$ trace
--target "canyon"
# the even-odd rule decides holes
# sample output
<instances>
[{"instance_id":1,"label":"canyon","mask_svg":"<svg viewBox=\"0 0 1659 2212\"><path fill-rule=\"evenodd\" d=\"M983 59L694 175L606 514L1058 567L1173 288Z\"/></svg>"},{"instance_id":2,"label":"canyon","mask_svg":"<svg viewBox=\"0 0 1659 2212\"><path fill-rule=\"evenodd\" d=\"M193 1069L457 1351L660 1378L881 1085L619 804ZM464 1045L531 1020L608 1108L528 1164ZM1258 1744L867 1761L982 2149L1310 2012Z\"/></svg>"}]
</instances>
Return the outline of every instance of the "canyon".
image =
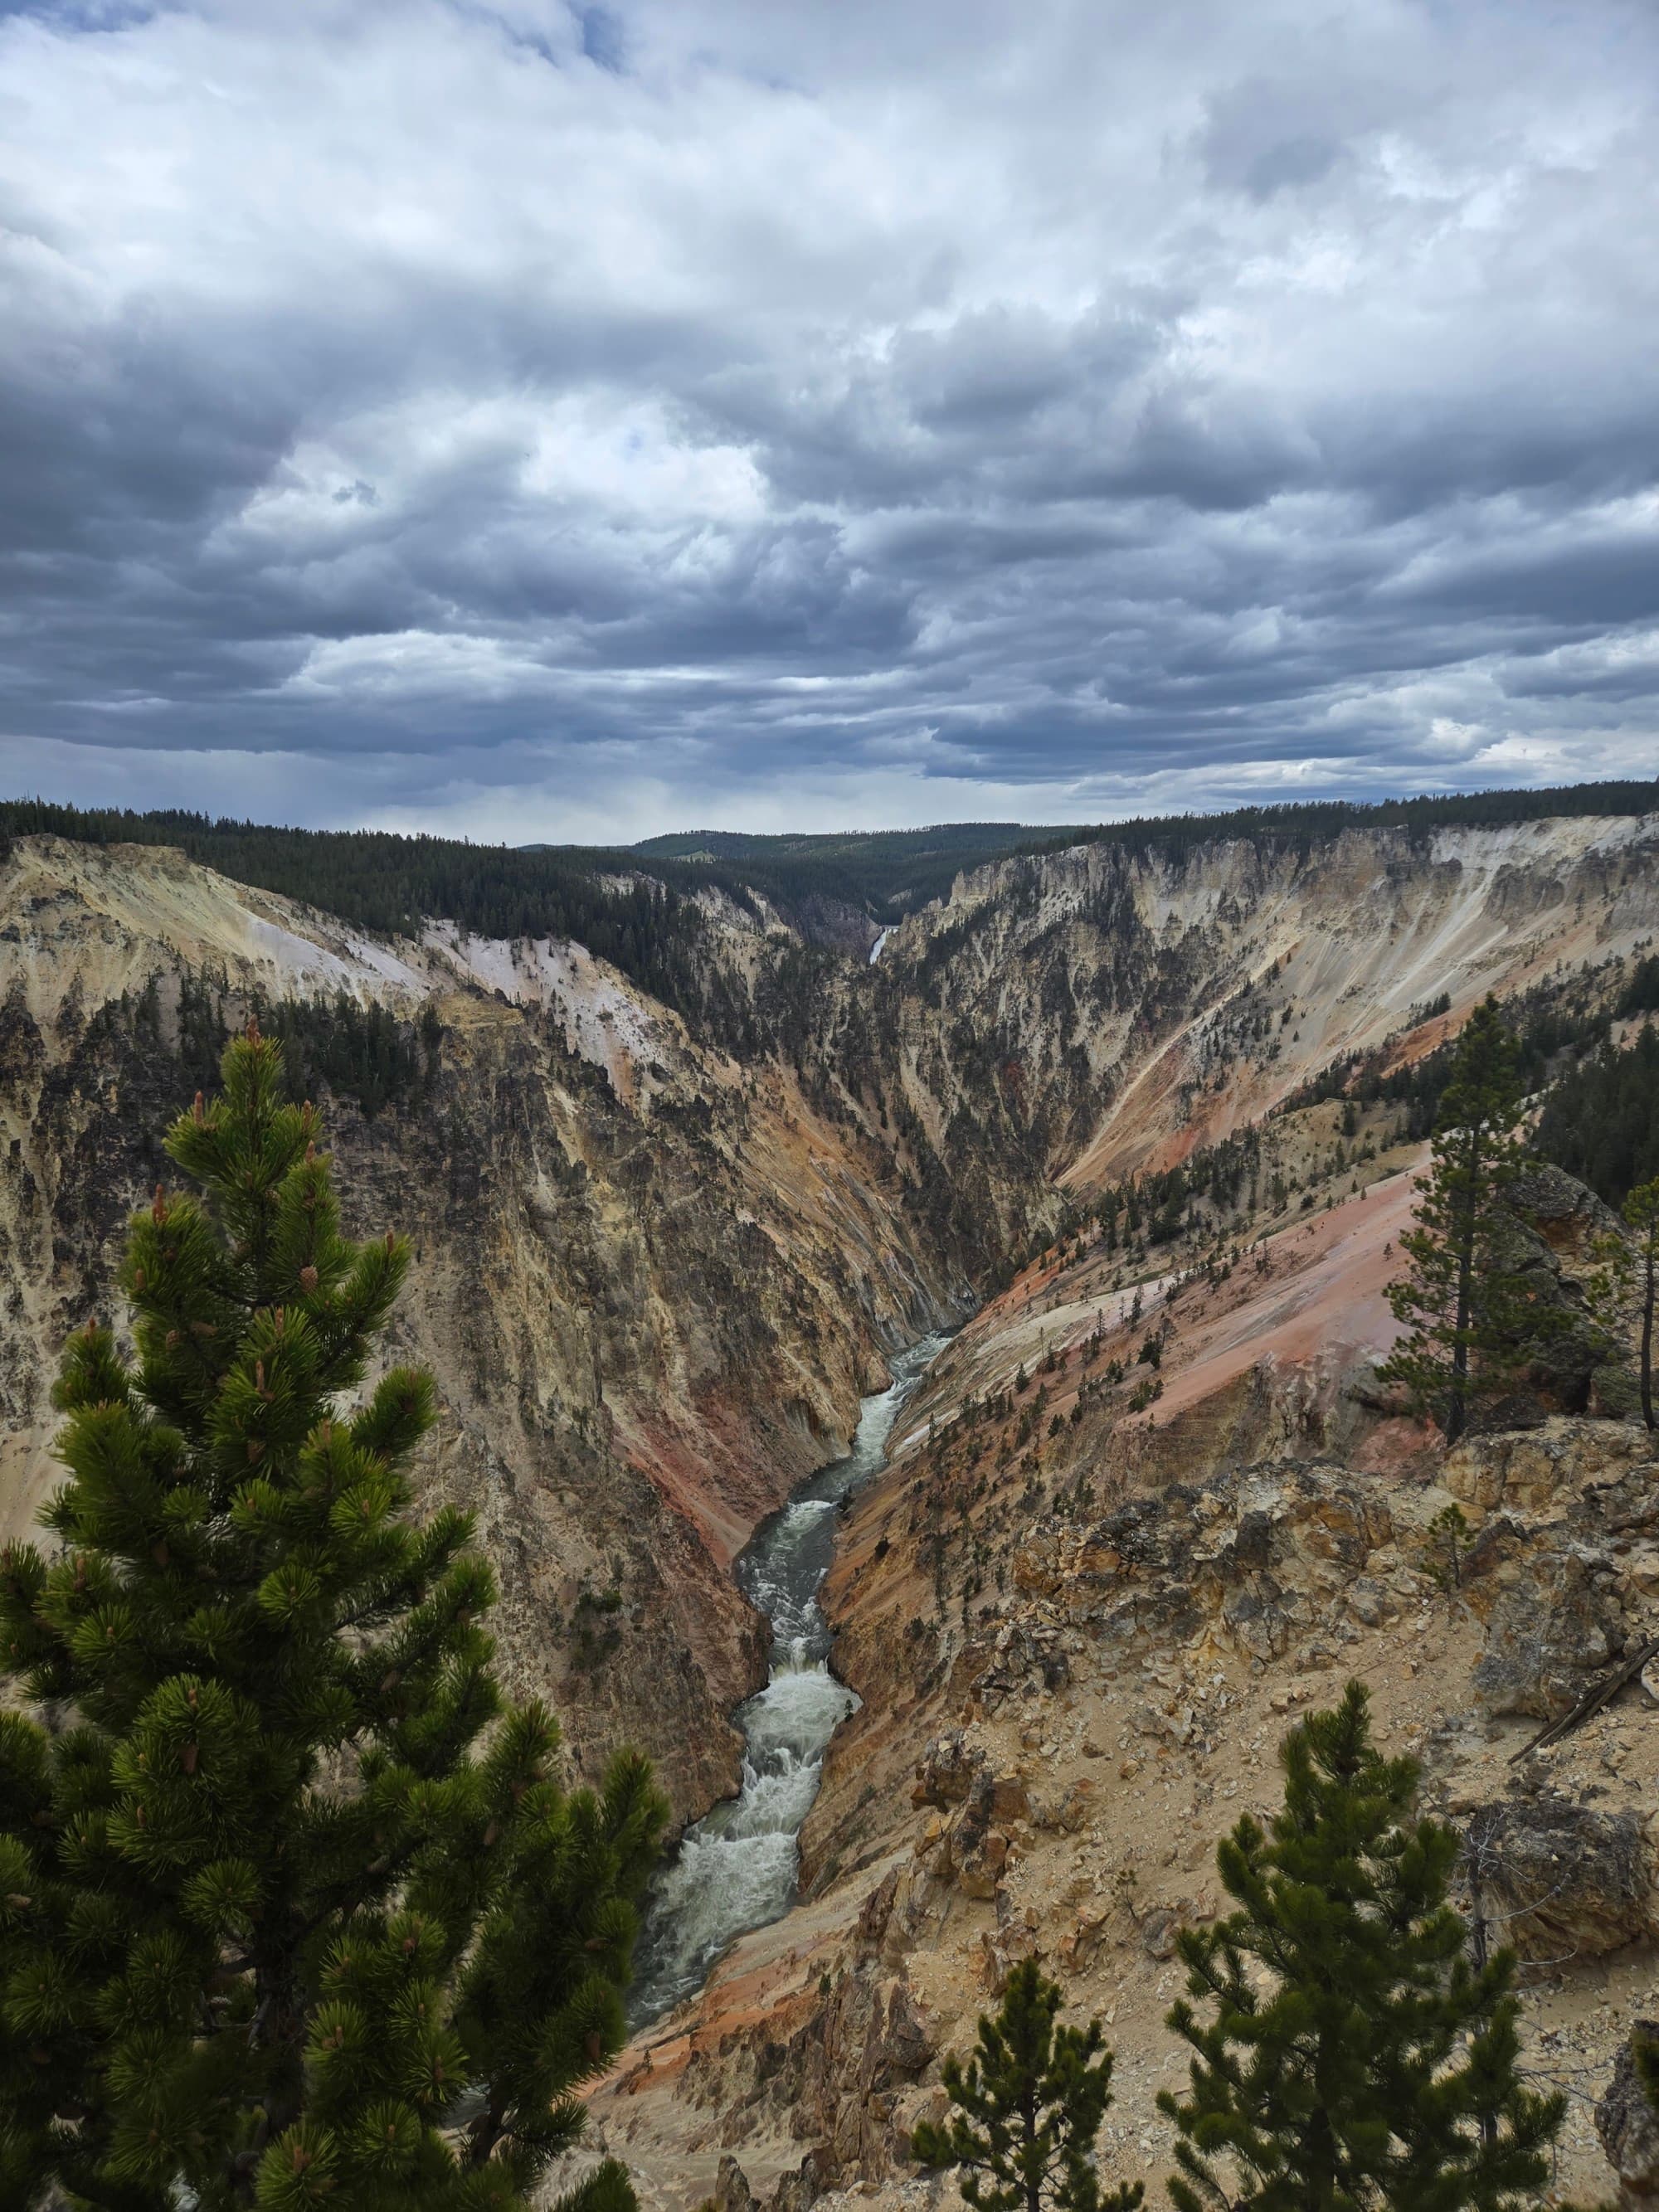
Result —
<instances>
[{"instance_id":1,"label":"canyon","mask_svg":"<svg viewBox=\"0 0 1659 2212\"><path fill-rule=\"evenodd\" d=\"M1478 827L1190 840L1170 850L1102 840L988 862L891 927L818 945L767 902L708 893L698 955L734 1021L674 1011L577 943L483 938L438 916L416 937L381 938L161 848L19 837L0 869L0 1516L21 1534L52 1484L50 1378L66 1334L110 1304L125 1218L167 1172L158 1139L199 1077L199 1026L320 994L384 1009L424 1053L420 1076L371 1115L343 1089L323 1098L350 1229L406 1232L417 1259L386 1352L432 1368L443 1408L422 1496L466 1504L501 1581L496 1628L507 1679L550 1696L579 1776L624 1740L650 1752L683 1827L738 1790L744 1749L732 1713L767 1680L769 1633L732 1571L757 1528L852 1445L861 1407L917 1339L949 1335L896 1417L884 1464L848 1498L820 1601L856 1709L833 1735L801 1837L798 1901L724 1951L701 1990L641 2029L592 2101L594 2142L627 2160L647 2205L908 2202L908 2136L1015 1959L1037 1955L1120 2050L1106 2166L1155 2178L1167 2162L1174 1930L1218 1909L1213 1844L1241 1810L1270 1802L1277 1736L1353 1673L1370 1683L1384 1742L1419 1753L1431 1803L1490 1839L1489 1900L1528 1954L1528 2049L1540 2074L1574 2087L1560 2191L1605 2189L1593 2107L1651 1984L1659 1921L1646 1855L1659 1743L1640 1683L1552 1751L1525 1743L1659 1620L1659 1471L1640 1426L1562 1400L1449 1451L1375 1382L1395 1328L1385 1298L1423 1150L1387 1103L1349 1113L1322 1077L1336 1064L1411 1068L1488 995L1552 1006L1605 999L1659 935L1659 818L1574 817ZM1100 1194L1250 1138L1246 1187L1140 1262L1102 1232ZM1595 1201L1546 1176L1533 1195L1540 1260L1570 1285L1586 1267ZM1449 1598L1437 1580L1435 1517L1455 1501L1472 1528L1470 1571ZM1539 1888L1540 1836L1588 1869L1579 1887Z\"/></svg>"}]
</instances>

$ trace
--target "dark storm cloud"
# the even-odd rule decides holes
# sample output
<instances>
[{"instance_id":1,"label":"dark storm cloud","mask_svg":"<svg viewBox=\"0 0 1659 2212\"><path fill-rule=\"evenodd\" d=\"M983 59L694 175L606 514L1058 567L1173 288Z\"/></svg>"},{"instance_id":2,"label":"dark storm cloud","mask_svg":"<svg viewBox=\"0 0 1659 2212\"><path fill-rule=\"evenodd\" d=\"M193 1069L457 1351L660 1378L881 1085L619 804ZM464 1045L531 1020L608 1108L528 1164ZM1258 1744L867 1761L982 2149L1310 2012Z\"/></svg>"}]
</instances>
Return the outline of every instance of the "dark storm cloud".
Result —
<instances>
[{"instance_id":1,"label":"dark storm cloud","mask_svg":"<svg viewBox=\"0 0 1659 2212\"><path fill-rule=\"evenodd\" d=\"M0 754L9 787L334 820L450 823L485 835L615 835L711 817L754 824L995 814L1056 819L1249 795L1563 777L1653 764L1659 645L1656 209L1659 38L1647 9L1273 0L1251 11L1193 0L1157 12L1046 0L1016 15L990 0L846 0L834 10L742 1L206 0L198 5L0 8Z\"/></svg>"}]
</instances>

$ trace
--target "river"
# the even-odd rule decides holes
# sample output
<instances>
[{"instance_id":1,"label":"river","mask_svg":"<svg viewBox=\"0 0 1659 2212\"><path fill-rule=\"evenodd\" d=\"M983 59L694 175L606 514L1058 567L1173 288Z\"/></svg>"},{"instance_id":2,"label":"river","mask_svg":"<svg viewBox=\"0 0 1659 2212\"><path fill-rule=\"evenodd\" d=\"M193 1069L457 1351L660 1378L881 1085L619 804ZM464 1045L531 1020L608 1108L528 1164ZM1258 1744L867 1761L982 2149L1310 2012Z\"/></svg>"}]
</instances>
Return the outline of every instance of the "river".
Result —
<instances>
[{"instance_id":1,"label":"river","mask_svg":"<svg viewBox=\"0 0 1659 2212\"><path fill-rule=\"evenodd\" d=\"M738 1585L772 1625L769 1681L732 1717L745 1740L740 1791L692 1826L653 1883L638 1948L629 2015L634 2027L645 2025L700 1988L713 1964L735 1936L781 1917L796 1899L799 1832L819 1788L824 1753L835 1728L857 1707L858 1698L830 1670L830 1632L817 1597L833 1557L840 1503L880 1472L894 1419L923 1371L948 1340L942 1334L925 1338L892 1358L890 1387L864 1400L851 1453L802 1483L784 1507L762 1524L736 1564Z\"/></svg>"}]
</instances>

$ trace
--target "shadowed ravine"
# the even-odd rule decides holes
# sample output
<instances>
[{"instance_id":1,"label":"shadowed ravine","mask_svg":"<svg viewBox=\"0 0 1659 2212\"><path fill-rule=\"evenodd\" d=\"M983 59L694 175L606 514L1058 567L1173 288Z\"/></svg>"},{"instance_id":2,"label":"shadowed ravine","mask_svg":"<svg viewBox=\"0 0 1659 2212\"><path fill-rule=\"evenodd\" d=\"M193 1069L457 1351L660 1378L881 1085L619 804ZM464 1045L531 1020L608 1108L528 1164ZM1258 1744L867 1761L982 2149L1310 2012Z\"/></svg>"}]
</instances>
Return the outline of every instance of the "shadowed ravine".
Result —
<instances>
[{"instance_id":1,"label":"shadowed ravine","mask_svg":"<svg viewBox=\"0 0 1659 2212\"><path fill-rule=\"evenodd\" d=\"M817 1598L832 1558L840 1502L881 1470L890 1430L906 1398L947 1339L934 1334L895 1357L890 1388L864 1400L851 1453L807 1480L782 1509L762 1525L738 1559L736 1572L744 1594L771 1621L769 1682L733 1715L745 1741L741 1790L691 1827L653 1887L638 1952L637 1972L629 2008L633 2026L644 2026L700 1987L710 1966L735 1936L781 1917L795 1899L799 1832L820 1786L823 1754L836 1726L856 1707L856 1697L829 1670L830 1634Z\"/></svg>"}]
</instances>

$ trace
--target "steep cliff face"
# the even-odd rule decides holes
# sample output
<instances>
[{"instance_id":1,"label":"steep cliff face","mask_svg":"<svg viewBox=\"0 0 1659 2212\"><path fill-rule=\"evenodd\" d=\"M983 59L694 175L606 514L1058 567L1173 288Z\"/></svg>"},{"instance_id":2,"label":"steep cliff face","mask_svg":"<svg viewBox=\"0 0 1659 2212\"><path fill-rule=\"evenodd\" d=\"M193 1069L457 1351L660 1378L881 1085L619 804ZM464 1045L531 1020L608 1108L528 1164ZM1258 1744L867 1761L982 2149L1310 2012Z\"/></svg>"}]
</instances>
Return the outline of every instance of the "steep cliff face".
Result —
<instances>
[{"instance_id":1,"label":"steep cliff face","mask_svg":"<svg viewBox=\"0 0 1659 2212\"><path fill-rule=\"evenodd\" d=\"M1620 1423L1554 1423L1533 1441L1474 1440L1448 1463L1434 1431L1392 1409L1373 1373L1396 1332L1385 1297L1422 1157L1385 1111L1361 1112L1343 1147L1342 1109L1332 1101L1278 1115L1262 1152L1291 1182L1197 1241L1134 1255L1090 1231L1054 1240L967 1322L905 1409L884 1477L854 1504L826 1591L839 1669L862 1702L835 1740L802 1841L803 1900L786 1922L737 1944L702 1998L643 2039L594 2104L605 2136L669 2209L696 2203L733 2155L761 2197L783 2209L840 2186L898 2208L914 2121L942 2111L939 2058L964 2047L1015 1959L1036 1955L1083 2012L1101 2013L1121 2055L1106 2171L1158 2176L1170 2153L1154 2098L1178 2061L1163 2018L1177 1986L1175 1930L1218 1909L1213 1845L1240 1811L1272 1803L1274 1745L1293 1716L1358 1672L1373 1687L1383 1741L1426 1756L1433 1803L1460 1820L1493 1805L1491 1889L1518 1942L1539 1922L1527 1870L1582 1815L1594 1846L1558 1984L1528 2009L1529 2061L1550 2079L1609 2064L1621 2006L1643 1988L1653 1938L1648 1842L1632 1839L1654 1748L1633 1705L1514 1779L1506 1763L1536 1724L1658 1624L1647 1544L1656 1475L1644 1431ZM1657 825L1585 823L1428 843L1349 839L1314 852L1197 849L1178 866L1095 849L989 869L894 933L869 1021L919 1120L969 1119L1076 1191L1177 1158L1278 1107L1333 1060L1381 1048L1404 1060L1437 1044L1478 997L1607 970L1659 927ZM1448 1606L1431 1522L1455 1498L1481 1531L1466 1592ZM1576 2114L1562 2183L1595 2197L1600 2153Z\"/></svg>"},{"instance_id":2,"label":"steep cliff face","mask_svg":"<svg viewBox=\"0 0 1659 2212\"><path fill-rule=\"evenodd\" d=\"M1352 831L1316 845L1294 841L1196 842L1178 856L1104 843L995 863L959 880L950 899L896 927L880 953L875 1017L917 1113L944 1139L958 1113L964 1130L1000 1121L1049 1174L1083 1192L1130 1170L1164 1164L1269 1110L1332 1060L1398 1039L1402 1051L1437 1041L1489 990L1507 996L1565 969L1605 963L1652 933L1659 916L1659 821L1554 820L1482 831ZM1448 1012L1425 1024L1422 1009L1446 994Z\"/></svg>"},{"instance_id":3,"label":"steep cliff face","mask_svg":"<svg viewBox=\"0 0 1659 2212\"><path fill-rule=\"evenodd\" d=\"M1212 1300L1171 1365L1188 1402L1158 1425L1100 1419L1089 1386L1127 1333L1114 1330L1042 1378L1066 1437L1015 1465L959 1407L983 1387L999 1314L978 1316L939 1364L888 1468L850 1514L828 1594L841 1668L863 1700L836 1740L804 1838L804 1899L785 1922L735 1945L700 1999L641 2039L593 2102L604 2141L635 2166L653 2208L690 2207L714 2188L724 2158L776 2212L808 2202L906 2207L908 2139L919 2117L942 2118L941 2058L963 2054L1016 1960L1034 1957L1061 1984L1073 2017L1102 2016L1119 2057L1102 2178L1157 2177L1170 2166L1172 2136L1155 2102L1185 2063L1164 2018L1181 1986L1176 1933L1225 1909L1213 1849L1242 1812L1265 1820L1279 1799L1274 1747L1298 1713L1332 1702L1350 1674L1368 1683L1381 1742L1425 1762L1428 1807L1466 1832L1487 1923L1525 1957L1524 2063L1543 2081L1598 2087L1650 1990L1659 1871L1650 1816L1659 1751L1649 1693L1633 1676L1623 1698L1553 1746L1526 1755L1528 1743L1659 1630L1659 1462L1638 1425L1555 1418L1530 1431L1474 1436L1447 1455L1427 1428L1352 1402L1317 1357L1319 1330L1286 1336L1321 1312L1333 1251L1379 1249L1382 1197L1336 1210L1322 1251L1286 1230L1262 1274ZM1574 2101L1554 2201L1595 2202L1606 2186L1587 2100ZM1051 1264L1018 1282L1000 1305L1030 1310L1058 1279ZM1440 1516L1455 1502L1468 1528L1452 1584ZM1239 1328L1264 1352L1224 1349Z\"/></svg>"},{"instance_id":4,"label":"steep cliff face","mask_svg":"<svg viewBox=\"0 0 1659 2212\"><path fill-rule=\"evenodd\" d=\"M805 1472L844 1449L861 1394L881 1379L881 1352L956 1311L964 1296L919 1253L885 1163L817 1118L783 1073L744 1074L576 947L489 945L434 928L426 946L386 947L158 852L26 841L0 873L0 1293L8 1317L0 1392L7 1530L27 1527L51 1482L49 1380L64 1336L107 1299L112 1261L128 1211L168 1169L158 1139L192 1088L180 993L207 977L213 1005L234 1022L250 1000L340 990L407 1017L431 1006L441 1026L428 1077L370 1121L343 1098L329 1113L351 1229L398 1225L414 1240L418 1262L388 1352L422 1358L438 1375L444 1413L426 1484L474 1510L504 1585L498 1625L513 1676L551 1692L582 1769L623 1739L651 1751L680 1812L699 1809L733 1783L737 1743L726 1716L761 1676L764 1641L728 1574L732 1553Z\"/></svg>"}]
</instances>

